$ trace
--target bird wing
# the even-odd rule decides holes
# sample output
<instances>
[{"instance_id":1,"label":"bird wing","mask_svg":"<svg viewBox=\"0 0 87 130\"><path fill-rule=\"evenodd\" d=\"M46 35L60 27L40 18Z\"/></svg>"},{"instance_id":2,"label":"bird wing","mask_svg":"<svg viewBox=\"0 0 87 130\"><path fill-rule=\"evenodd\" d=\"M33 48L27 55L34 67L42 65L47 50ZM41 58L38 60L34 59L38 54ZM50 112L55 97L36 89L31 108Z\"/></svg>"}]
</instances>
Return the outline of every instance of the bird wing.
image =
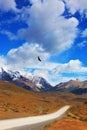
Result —
<instances>
[{"instance_id":1,"label":"bird wing","mask_svg":"<svg viewBox=\"0 0 87 130\"><path fill-rule=\"evenodd\" d=\"M38 55L38 60L41 61L40 57Z\"/></svg>"}]
</instances>

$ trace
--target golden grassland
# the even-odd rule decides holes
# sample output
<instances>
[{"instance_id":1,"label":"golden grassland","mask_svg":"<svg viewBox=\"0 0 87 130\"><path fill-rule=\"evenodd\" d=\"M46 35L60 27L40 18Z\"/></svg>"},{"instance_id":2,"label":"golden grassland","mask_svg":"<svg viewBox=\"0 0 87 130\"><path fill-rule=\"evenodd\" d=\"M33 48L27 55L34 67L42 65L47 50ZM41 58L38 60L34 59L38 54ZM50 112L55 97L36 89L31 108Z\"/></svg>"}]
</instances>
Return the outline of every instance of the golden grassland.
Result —
<instances>
[{"instance_id":1,"label":"golden grassland","mask_svg":"<svg viewBox=\"0 0 87 130\"><path fill-rule=\"evenodd\" d=\"M71 93L61 92L34 92L28 91L18 86L8 82L0 81L0 119L16 118L23 117L47 114L55 111L65 105L71 105L71 108L67 111L66 116L65 118L48 125L43 129L46 130L87 130L87 94L79 95L75 95Z\"/></svg>"},{"instance_id":2,"label":"golden grassland","mask_svg":"<svg viewBox=\"0 0 87 130\"><path fill-rule=\"evenodd\" d=\"M73 102L72 105L73 103L72 107L68 110L66 115L65 118L62 119L58 121L55 121L54 123L44 126L46 127L42 130L87 130L87 102L80 102L79 104L77 100L77 103L74 104ZM84 97L87 96L86 94Z\"/></svg>"},{"instance_id":3,"label":"golden grassland","mask_svg":"<svg viewBox=\"0 0 87 130\"><path fill-rule=\"evenodd\" d=\"M72 106L71 107L67 112L65 118L62 119L51 124L44 126L46 127L42 130L87 130L87 94L79 95L78 96L76 95L68 94L68 96L65 92L65 96L64 96L67 103L68 103ZM63 92L62 94L64 94Z\"/></svg>"},{"instance_id":4,"label":"golden grassland","mask_svg":"<svg viewBox=\"0 0 87 130\"><path fill-rule=\"evenodd\" d=\"M59 98L58 101L55 97L55 93L54 95L50 95L49 93L37 93L28 91L20 87L15 85L12 83L0 81L0 119L4 119L11 118L20 117L29 116L38 115L47 114L57 110L59 108L65 104L60 103Z\"/></svg>"},{"instance_id":5,"label":"golden grassland","mask_svg":"<svg viewBox=\"0 0 87 130\"><path fill-rule=\"evenodd\" d=\"M69 119L65 118L65 119L60 120L48 125L47 124L43 130L87 130L87 122L83 122L78 120L73 119Z\"/></svg>"}]
</instances>

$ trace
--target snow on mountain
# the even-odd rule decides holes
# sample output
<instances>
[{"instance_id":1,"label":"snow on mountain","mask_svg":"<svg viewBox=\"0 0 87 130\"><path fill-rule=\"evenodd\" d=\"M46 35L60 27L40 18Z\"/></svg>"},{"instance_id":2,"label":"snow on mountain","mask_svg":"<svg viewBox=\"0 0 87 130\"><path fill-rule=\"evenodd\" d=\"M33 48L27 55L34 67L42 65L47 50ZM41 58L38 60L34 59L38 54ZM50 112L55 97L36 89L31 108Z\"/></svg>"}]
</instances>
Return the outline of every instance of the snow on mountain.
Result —
<instances>
[{"instance_id":1,"label":"snow on mountain","mask_svg":"<svg viewBox=\"0 0 87 130\"><path fill-rule=\"evenodd\" d=\"M6 81L11 82L25 89L35 91L40 91L38 92L45 91L54 91L67 92L71 92L75 94L80 94L87 93L87 81L79 81L78 79L74 80L71 80L67 82L63 83L64 82L57 84L59 85L54 86L54 87L49 84L43 77L35 76L31 75L33 76L25 76L21 74L19 73L21 72L16 71L14 72L10 70L7 70L9 71L2 69L4 68L0 68L0 80L2 80Z\"/></svg>"},{"instance_id":2,"label":"snow on mountain","mask_svg":"<svg viewBox=\"0 0 87 130\"><path fill-rule=\"evenodd\" d=\"M42 91L45 90L46 91L51 89L49 88L53 88L52 87L44 78L40 77L34 76L32 80L32 82L38 86Z\"/></svg>"},{"instance_id":3,"label":"snow on mountain","mask_svg":"<svg viewBox=\"0 0 87 130\"><path fill-rule=\"evenodd\" d=\"M19 86L29 90L38 91L45 91L49 90L52 86L43 78L38 76L39 77L35 76L32 76L28 77L27 75L27 77L21 74L19 74L21 73L17 71L15 72L14 72L10 70L6 71L2 68L1 67L0 74L0 80L2 80L15 83L16 85L20 85Z\"/></svg>"},{"instance_id":4,"label":"snow on mountain","mask_svg":"<svg viewBox=\"0 0 87 130\"><path fill-rule=\"evenodd\" d=\"M20 79L21 76L19 72L18 71L14 72L13 73L10 69L8 72L11 76L13 79L13 80Z\"/></svg>"}]
</instances>

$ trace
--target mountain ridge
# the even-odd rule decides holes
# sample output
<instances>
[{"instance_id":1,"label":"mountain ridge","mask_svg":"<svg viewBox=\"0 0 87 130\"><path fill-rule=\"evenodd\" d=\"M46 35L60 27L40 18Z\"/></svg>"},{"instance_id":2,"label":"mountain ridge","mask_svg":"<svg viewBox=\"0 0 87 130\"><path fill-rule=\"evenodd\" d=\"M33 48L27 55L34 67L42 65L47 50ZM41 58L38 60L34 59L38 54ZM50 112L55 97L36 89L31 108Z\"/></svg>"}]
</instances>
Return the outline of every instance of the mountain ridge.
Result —
<instances>
[{"instance_id":1,"label":"mountain ridge","mask_svg":"<svg viewBox=\"0 0 87 130\"><path fill-rule=\"evenodd\" d=\"M36 76L38 77L35 76L34 75L32 79L28 77L26 77L21 74L19 73L21 72L15 71L16 72L10 71L12 70L7 71L2 68L1 69L0 76L0 80L11 82L17 85L19 85L19 86L24 88L28 90L35 91L47 91L51 89L52 85L51 85L42 77Z\"/></svg>"},{"instance_id":2,"label":"mountain ridge","mask_svg":"<svg viewBox=\"0 0 87 130\"><path fill-rule=\"evenodd\" d=\"M54 87L55 92L56 91L65 92L71 92L75 94L80 94L87 93L87 81L81 81L77 79L75 80L68 80L70 81L60 83Z\"/></svg>"},{"instance_id":3,"label":"mountain ridge","mask_svg":"<svg viewBox=\"0 0 87 130\"><path fill-rule=\"evenodd\" d=\"M74 80L70 80L66 82L62 82L54 86L53 86L49 83L42 77L38 76L32 76L32 79L31 77L27 77L21 74L19 73L21 72L16 71L14 72L10 70L9 71L5 71L2 67L1 69L0 76L0 80L2 80L6 81L11 82L25 89L32 91L40 92L51 91L67 92L70 92L76 94L80 94L87 93L87 81L81 81L78 79Z\"/></svg>"}]
</instances>

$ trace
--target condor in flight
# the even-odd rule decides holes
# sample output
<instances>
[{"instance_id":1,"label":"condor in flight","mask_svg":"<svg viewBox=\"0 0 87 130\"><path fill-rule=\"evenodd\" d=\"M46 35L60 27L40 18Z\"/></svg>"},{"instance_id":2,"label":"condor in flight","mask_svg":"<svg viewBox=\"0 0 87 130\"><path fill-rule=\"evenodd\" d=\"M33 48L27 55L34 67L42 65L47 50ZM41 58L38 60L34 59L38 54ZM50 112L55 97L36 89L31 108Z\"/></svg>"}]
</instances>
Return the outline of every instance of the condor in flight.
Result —
<instances>
[{"instance_id":1,"label":"condor in flight","mask_svg":"<svg viewBox=\"0 0 87 130\"><path fill-rule=\"evenodd\" d=\"M41 63L41 60L39 56L38 55L38 59Z\"/></svg>"}]
</instances>

